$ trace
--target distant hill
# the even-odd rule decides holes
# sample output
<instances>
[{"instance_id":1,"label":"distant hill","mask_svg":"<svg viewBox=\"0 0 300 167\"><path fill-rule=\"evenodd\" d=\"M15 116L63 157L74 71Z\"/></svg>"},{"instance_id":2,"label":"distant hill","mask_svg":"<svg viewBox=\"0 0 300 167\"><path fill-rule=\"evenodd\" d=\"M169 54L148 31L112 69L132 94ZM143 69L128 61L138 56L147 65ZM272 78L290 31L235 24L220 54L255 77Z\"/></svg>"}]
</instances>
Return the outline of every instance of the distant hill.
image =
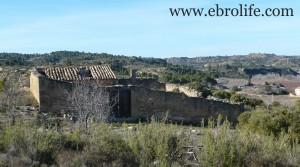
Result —
<instances>
[{"instance_id":1,"label":"distant hill","mask_svg":"<svg viewBox=\"0 0 300 167\"><path fill-rule=\"evenodd\" d=\"M218 66L227 65L243 67L257 67L264 66L286 68L299 68L300 62L300 57L298 56L278 56L274 54L273 54L272 54L250 53L252 54L245 55L223 56L198 57L194 58L180 57L167 58L167 62L172 64L181 65L193 66L201 68L207 66Z\"/></svg>"},{"instance_id":2,"label":"distant hill","mask_svg":"<svg viewBox=\"0 0 300 167\"><path fill-rule=\"evenodd\" d=\"M155 58L146 58L133 56L115 55L104 53L91 53L87 52L69 51L55 51L55 52L40 54L32 54L10 53L0 53L0 65L5 66L29 66L52 65L62 65L67 66L74 65L97 64L107 63L108 64L112 64L112 62L116 62L123 65L148 65L165 66L167 63L165 59Z\"/></svg>"},{"instance_id":3,"label":"distant hill","mask_svg":"<svg viewBox=\"0 0 300 167\"><path fill-rule=\"evenodd\" d=\"M193 58L183 57L162 59L160 58L150 58L131 56L115 55L104 53L95 53L72 51L55 51L55 52L40 54L3 53L0 53L0 66L25 66L29 67L36 66L72 66L98 64L110 64L113 70L120 74L128 74L128 68L139 68L137 69L153 67L155 68L162 67L170 69L174 67L182 69L186 69L191 68L209 72L213 72L215 76L237 78L247 78L254 75L259 74L275 73L281 75L297 75L300 68L300 56L278 56L274 54L268 54L254 53L246 55L222 56L199 57Z\"/></svg>"}]
</instances>

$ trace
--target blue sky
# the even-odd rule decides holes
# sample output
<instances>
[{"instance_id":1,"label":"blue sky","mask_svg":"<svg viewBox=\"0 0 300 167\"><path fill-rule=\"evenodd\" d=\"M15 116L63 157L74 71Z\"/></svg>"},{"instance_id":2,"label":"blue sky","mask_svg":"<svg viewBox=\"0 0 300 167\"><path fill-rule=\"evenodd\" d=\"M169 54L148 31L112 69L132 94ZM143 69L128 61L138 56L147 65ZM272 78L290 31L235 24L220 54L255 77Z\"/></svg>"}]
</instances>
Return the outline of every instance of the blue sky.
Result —
<instances>
[{"instance_id":1,"label":"blue sky","mask_svg":"<svg viewBox=\"0 0 300 167\"><path fill-rule=\"evenodd\" d=\"M0 52L43 53L60 50L64 50L119 54L130 56L157 57L189 57L244 54L253 53L274 53L280 55L300 55L299 43L300 39L300 1L296 0L285 1L281 0L147 0L63 0L2 0L0 4ZM204 8L214 7L216 3L223 7L236 7L240 4L252 4L263 9L270 7L293 7L295 16L291 17L219 17L170 17L169 8L181 8L185 7Z\"/></svg>"}]
</instances>

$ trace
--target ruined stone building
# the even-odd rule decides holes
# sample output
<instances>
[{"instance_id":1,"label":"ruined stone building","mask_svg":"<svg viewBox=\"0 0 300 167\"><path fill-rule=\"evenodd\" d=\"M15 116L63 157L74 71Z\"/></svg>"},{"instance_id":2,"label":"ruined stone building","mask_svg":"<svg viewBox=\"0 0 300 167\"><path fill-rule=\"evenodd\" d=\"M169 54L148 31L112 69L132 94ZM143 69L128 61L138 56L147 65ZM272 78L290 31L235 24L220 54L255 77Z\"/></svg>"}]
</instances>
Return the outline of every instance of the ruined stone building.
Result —
<instances>
[{"instance_id":1,"label":"ruined stone building","mask_svg":"<svg viewBox=\"0 0 300 167\"><path fill-rule=\"evenodd\" d=\"M182 93L166 92L166 88L165 84L160 83L155 79L142 79L136 78L135 71L131 71L131 78L127 79L118 79L114 73L108 65L96 65L98 66L76 67L60 67L38 68L32 70L30 78L30 88L32 93L38 102L40 112L50 113L59 113L68 110L66 103L67 96L66 92L72 90L73 83L87 81L92 84L96 81L107 87L114 94L118 94L118 103L114 106L113 111L116 118L129 118L137 120L140 119L149 119L152 115L160 117L168 113L169 118L173 120L191 122L198 122L203 118L216 117L220 114L229 119L230 121L235 122L237 117L243 110L243 105L239 104L234 104L197 97L190 97Z\"/></svg>"}]
</instances>

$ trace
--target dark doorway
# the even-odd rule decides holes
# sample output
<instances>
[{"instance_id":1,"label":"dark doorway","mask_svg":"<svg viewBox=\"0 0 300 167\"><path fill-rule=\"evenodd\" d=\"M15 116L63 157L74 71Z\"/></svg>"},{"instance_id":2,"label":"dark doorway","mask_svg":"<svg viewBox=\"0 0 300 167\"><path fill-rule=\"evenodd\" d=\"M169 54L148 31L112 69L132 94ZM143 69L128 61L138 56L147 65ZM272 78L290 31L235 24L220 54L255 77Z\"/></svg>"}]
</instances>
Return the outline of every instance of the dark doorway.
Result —
<instances>
[{"instance_id":1,"label":"dark doorway","mask_svg":"<svg viewBox=\"0 0 300 167\"><path fill-rule=\"evenodd\" d=\"M114 111L116 119L117 118L126 118L131 117L131 91L129 90L117 90L117 97L118 98L117 103L114 107Z\"/></svg>"}]
</instances>

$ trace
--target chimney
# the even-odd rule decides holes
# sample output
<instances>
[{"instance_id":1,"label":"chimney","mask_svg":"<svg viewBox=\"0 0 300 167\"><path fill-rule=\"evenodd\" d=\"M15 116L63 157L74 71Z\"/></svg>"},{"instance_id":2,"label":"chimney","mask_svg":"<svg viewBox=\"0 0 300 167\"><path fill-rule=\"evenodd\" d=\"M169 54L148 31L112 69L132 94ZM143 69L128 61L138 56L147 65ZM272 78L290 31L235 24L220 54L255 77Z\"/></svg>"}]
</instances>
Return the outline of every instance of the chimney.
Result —
<instances>
[{"instance_id":1,"label":"chimney","mask_svg":"<svg viewBox=\"0 0 300 167\"><path fill-rule=\"evenodd\" d=\"M137 70L135 69L130 69L130 76L132 84L135 85L136 83L136 74Z\"/></svg>"},{"instance_id":2,"label":"chimney","mask_svg":"<svg viewBox=\"0 0 300 167\"><path fill-rule=\"evenodd\" d=\"M132 79L136 79L136 74L137 70L135 69L130 69L130 78Z\"/></svg>"}]
</instances>

